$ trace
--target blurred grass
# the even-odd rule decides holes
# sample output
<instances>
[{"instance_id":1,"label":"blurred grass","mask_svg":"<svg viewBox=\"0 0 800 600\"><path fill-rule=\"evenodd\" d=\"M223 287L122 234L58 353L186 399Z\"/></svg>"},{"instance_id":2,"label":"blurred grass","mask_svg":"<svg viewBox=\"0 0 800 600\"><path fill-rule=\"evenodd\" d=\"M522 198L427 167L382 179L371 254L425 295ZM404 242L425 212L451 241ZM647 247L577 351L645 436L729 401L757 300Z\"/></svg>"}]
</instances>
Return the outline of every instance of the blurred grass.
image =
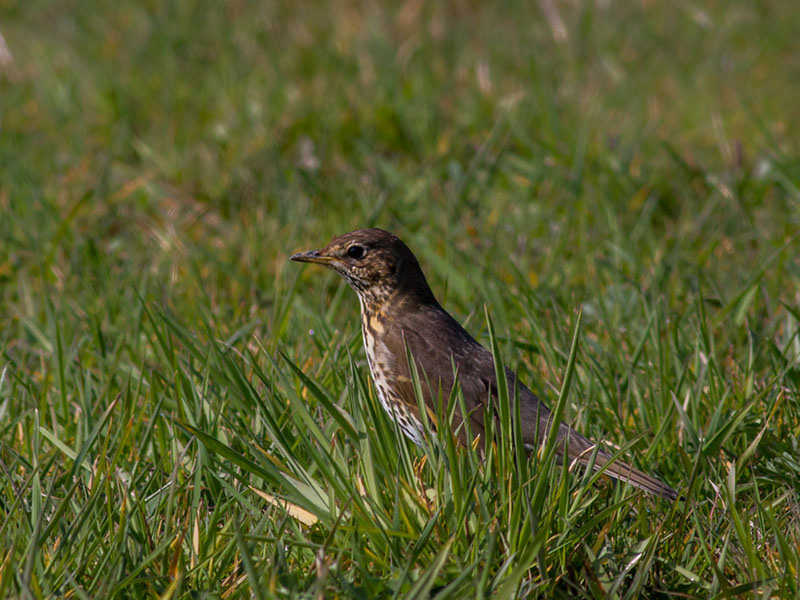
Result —
<instances>
[{"instance_id":1,"label":"blurred grass","mask_svg":"<svg viewBox=\"0 0 800 600\"><path fill-rule=\"evenodd\" d=\"M796 35L800 17L791 2L663 3L552 2L371 4L140 2L90 3L1 0L0 30L14 58L0 73L0 597L475 597L798 596L800 583L799 462L800 176L800 66ZM591 477L549 464L516 465L508 447L481 467L475 453L456 452L444 434L424 449L394 442L396 432L370 393L353 294L334 275L285 263L291 251L319 246L335 234L372 224L395 230L417 253L441 302L488 345L487 304L504 361L554 406L565 380L578 307L584 308L566 417L585 434L629 449L635 463L681 489L688 501L675 509L615 485L592 486Z\"/></svg>"}]
</instances>

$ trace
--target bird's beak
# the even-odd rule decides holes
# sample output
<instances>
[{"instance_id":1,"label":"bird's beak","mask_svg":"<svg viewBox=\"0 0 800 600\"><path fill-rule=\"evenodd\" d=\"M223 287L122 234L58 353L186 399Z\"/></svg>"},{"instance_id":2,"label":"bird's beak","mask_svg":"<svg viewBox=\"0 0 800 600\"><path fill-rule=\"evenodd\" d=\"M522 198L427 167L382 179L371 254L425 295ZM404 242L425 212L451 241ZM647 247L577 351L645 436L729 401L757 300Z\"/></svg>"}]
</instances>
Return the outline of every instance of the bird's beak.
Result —
<instances>
[{"instance_id":1,"label":"bird's beak","mask_svg":"<svg viewBox=\"0 0 800 600\"><path fill-rule=\"evenodd\" d=\"M328 264L335 259L330 256L322 255L319 250L309 250L311 251L300 252L295 254L290 257L290 260L299 262L303 262L324 264Z\"/></svg>"}]
</instances>

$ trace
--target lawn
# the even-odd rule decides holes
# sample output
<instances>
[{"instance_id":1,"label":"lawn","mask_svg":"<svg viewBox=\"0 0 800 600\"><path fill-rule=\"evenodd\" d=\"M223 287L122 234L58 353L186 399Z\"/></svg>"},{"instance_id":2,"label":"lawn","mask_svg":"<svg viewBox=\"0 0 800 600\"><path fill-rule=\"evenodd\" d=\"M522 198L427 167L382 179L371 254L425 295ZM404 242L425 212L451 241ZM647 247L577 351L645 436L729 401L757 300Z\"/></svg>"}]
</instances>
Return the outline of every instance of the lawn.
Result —
<instances>
[{"instance_id":1,"label":"lawn","mask_svg":"<svg viewBox=\"0 0 800 600\"><path fill-rule=\"evenodd\" d=\"M597 1L338 3L144 1L85 2L1 0L0 32L11 54L0 53L0 598L532 598L799 597L800 586L800 12L793 2L620 2ZM362 347L357 297L335 273L287 261L292 252L323 246L334 235L371 225L393 230L415 251L441 304L575 428L684 495L675 505L537 453L526 459L514 452L513 428L504 419L487 457L456 446L444 427L421 448L401 437L376 400Z\"/></svg>"}]
</instances>

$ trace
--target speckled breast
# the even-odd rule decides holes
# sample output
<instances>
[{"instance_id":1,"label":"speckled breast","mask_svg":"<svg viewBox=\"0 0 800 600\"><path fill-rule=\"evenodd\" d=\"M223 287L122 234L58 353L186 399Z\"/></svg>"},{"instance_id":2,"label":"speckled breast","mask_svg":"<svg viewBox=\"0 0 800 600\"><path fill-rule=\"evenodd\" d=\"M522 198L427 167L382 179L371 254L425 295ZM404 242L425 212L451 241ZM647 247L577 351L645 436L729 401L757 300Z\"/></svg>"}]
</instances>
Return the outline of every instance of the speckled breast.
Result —
<instances>
[{"instance_id":1,"label":"speckled breast","mask_svg":"<svg viewBox=\"0 0 800 600\"><path fill-rule=\"evenodd\" d=\"M389 366L396 363L396 358L391 354L381 338L385 331L385 327L382 316L371 315L362 310L362 333L366 355L378 398L382 406L398 425L405 435L418 445L423 445L424 428L422 424L403 398L395 392L395 374L390 371Z\"/></svg>"}]
</instances>

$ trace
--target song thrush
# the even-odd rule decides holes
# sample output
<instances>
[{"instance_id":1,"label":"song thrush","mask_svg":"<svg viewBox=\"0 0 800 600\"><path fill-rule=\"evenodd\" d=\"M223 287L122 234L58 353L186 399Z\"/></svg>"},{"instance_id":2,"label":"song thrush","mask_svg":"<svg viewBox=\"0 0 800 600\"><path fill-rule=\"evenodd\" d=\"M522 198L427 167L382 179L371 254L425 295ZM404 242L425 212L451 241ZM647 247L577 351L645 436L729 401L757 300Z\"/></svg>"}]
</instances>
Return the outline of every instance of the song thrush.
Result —
<instances>
[{"instance_id":1,"label":"song thrush","mask_svg":"<svg viewBox=\"0 0 800 600\"><path fill-rule=\"evenodd\" d=\"M434 406L440 395L447 401L456 379L462 390L472 435L480 436L479 445L485 442L484 411L489 401L498 395L493 355L480 344L437 302L413 253L396 235L380 229L366 229L351 232L335 238L325 248L293 254L290 260L323 264L337 271L357 293L360 301L363 339L369 366L381 404L406 435L418 444L422 444L425 433L408 363L407 348L416 364L429 421L435 422ZM527 448L535 448L549 431L551 412L530 390L517 380L515 373L506 368L508 390L518 390L522 437ZM601 449L595 455L594 469L607 465L606 473L653 494L672 500L679 497L674 489L658 480L620 461L607 464L612 456ZM557 451L562 458L566 446L569 459L588 465L594 444L562 422L558 430ZM468 444L464 427L460 427L462 417L459 411L454 425L461 443Z\"/></svg>"}]
</instances>

